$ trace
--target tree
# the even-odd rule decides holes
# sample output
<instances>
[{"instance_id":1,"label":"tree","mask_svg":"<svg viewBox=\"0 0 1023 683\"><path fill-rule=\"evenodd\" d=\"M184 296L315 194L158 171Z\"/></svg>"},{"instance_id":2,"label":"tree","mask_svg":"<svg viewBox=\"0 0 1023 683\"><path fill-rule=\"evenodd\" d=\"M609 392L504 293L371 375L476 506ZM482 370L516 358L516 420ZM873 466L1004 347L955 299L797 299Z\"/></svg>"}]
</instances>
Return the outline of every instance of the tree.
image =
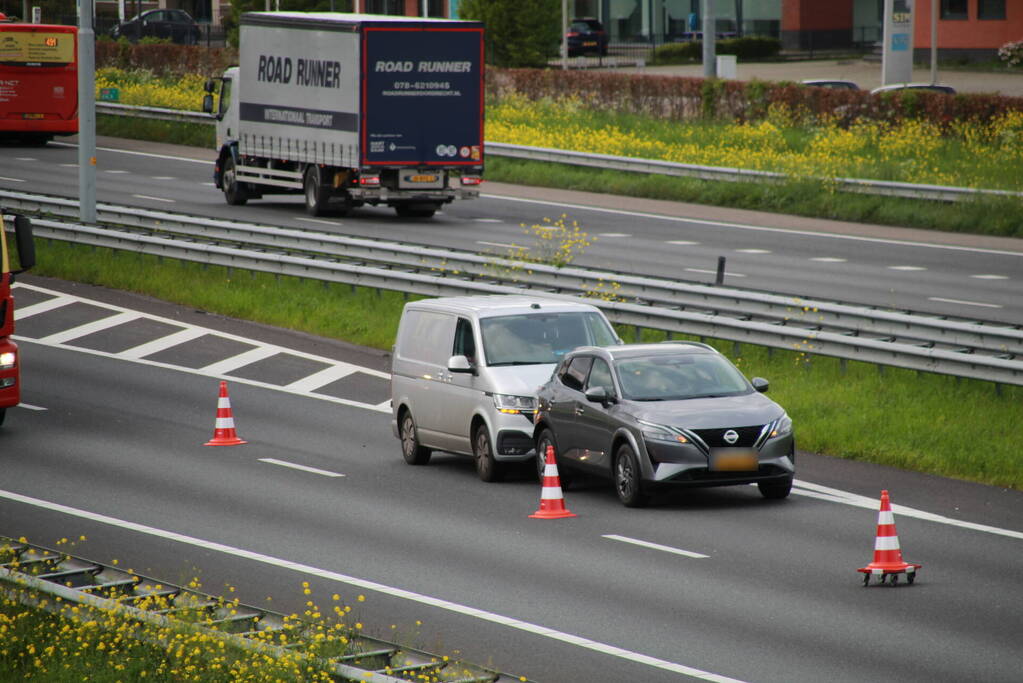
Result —
<instances>
[{"instance_id":1,"label":"tree","mask_svg":"<svg viewBox=\"0 0 1023 683\"><path fill-rule=\"evenodd\" d=\"M488 62L501 67L528 67L541 68L546 66L550 58L558 54L561 37L561 7L558 0L463 0L459 5L459 16L464 19L471 19L485 22Z\"/></svg>"}]
</instances>

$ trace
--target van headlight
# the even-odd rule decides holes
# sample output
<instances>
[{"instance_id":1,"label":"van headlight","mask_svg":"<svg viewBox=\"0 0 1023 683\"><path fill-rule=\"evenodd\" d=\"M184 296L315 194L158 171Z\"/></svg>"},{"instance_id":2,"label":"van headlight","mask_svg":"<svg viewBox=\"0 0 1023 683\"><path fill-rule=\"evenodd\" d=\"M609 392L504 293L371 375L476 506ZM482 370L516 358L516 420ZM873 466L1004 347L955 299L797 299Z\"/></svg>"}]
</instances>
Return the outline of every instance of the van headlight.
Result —
<instances>
[{"instance_id":1,"label":"van headlight","mask_svg":"<svg viewBox=\"0 0 1023 683\"><path fill-rule=\"evenodd\" d=\"M16 352L5 352L0 354L0 369L8 370L16 366Z\"/></svg>"},{"instance_id":2,"label":"van headlight","mask_svg":"<svg viewBox=\"0 0 1023 683\"><path fill-rule=\"evenodd\" d=\"M535 412L537 403L536 398L531 396L522 396L499 394L493 394L495 406L499 412L509 414L531 413Z\"/></svg>"},{"instance_id":3,"label":"van headlight","mask_svg":"<svg viewBox=\"0 0 1023 683\"><path fill-rule=\"evenodd\" d=\"M790 435L792 433L793 427L792 420L787 414L783 414L783 416L776 421L769 438L773 438Z\"/></svg>"}]
</instances>

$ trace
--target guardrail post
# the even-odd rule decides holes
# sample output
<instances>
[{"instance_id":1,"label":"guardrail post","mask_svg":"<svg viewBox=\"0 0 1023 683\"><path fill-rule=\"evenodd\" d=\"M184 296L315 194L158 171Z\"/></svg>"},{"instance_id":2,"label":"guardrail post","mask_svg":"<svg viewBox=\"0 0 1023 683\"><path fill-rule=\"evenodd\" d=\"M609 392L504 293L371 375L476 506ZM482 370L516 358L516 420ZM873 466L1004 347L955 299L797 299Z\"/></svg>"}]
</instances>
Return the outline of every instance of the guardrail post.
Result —
<instances>
[{"instance_id":1,"label":"guardrail post","mask_svg":"<svg viewBox=\"0 0 1023 683\"><path fill-rule=\"evenodd\" d=\"M723 256L719 256L718 260L716 278L716 285L722 285L724 280L726 258Z\"/></svg>"}]
</instances>

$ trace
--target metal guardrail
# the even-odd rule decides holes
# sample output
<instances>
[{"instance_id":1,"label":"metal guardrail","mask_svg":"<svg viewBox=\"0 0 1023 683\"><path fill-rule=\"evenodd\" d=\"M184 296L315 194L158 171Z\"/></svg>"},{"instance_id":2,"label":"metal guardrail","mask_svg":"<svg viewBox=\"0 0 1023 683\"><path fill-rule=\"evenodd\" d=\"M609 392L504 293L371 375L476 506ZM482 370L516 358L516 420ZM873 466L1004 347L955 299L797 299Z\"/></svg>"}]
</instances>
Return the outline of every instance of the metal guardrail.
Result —
<instances>
[{"instance_id":1,"label":"metal guardrail","mask_svg":"<svg viewBox=\"0 0 1023 683\"><path fill-rule=\"evenodd\" d=\"M544 296L575 299L582 296L603 310L613 322L681 334L708 337L884 365L1023 386L1023 327L944 318L903 311L887 311L834 302L574 267L564 268L466 252L275 227L216 220L127 207L97 206L99 219L121 227L82 226L74 221L77 201L0 191L0 199L7 209L66 219L34 218L37 236L229 267L433 296L535 292Z\"/></svg>"},{"instance_id":2,"label":"metal guardrail","mask_svg":"<svg viewBox=\"0 0 1023 683\"><path fill-rule=\"evenodd\" d=\"M0 537L0 593L27 605L85 621L93 611L121 614L125 619L165 629L182 628L199 629L234 647L276 658L294 655L296 645L311 642L318 631L316 626L266 609L216 597L185 587L26 542ZM318 658L316 666L328 670L335 681L356 682L405 683L425 677L457 683L510 683L521 679L475 665L359 634L348 634L349 653L328 658ZM277 634L286 634L287 646L275 645ZM189 613L192 619L172 618L174 613ZM33 598L34 593L59 599Z\"/></svg>"},{"instance_id":3,"label":"metal guardrail","mask_svg":"<svg viewBox=\"0 0 1023 683\"><path fill-rule=\"evenodd\" d=\"M537 147L487 141L486 150L489 155L639 173L655 174L734 182L752 181L767 182L783 182L791 177L784 173L691 164ZM982 197L1000 197L1023 199L1023 192L850 178L823 179L833 183L842 190L867 194L940 201L960 201ZM198 112L97 102L97 113L104 114L204 124L212 124L216 120L213 116Z\"/></svg>"}]
</instances>

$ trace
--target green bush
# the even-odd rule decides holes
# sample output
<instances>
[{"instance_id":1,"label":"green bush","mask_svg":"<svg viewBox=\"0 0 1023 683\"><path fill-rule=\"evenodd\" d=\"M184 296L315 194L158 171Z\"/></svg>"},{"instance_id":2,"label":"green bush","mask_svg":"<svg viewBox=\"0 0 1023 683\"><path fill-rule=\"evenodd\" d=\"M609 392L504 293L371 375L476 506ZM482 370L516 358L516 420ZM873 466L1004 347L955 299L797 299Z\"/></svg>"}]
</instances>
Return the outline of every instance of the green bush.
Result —
<instances>
[{"instance_id":1,"label":"green bush","mask_svg":"<svg viewBox=\"0 0 1023 683\"><path fill-rule=\"evenodd\" d=\"M779 40L771 38L751 37L732 38L715 41L715 49L717 54L730 55L736 55L739 60L746 61L777 57L781 49L781 44ZM703 41L687 41L665 44L654 49L651 58L651 64L658 65L679 64L702 60Z\"/></svg>"}]
</instances>

